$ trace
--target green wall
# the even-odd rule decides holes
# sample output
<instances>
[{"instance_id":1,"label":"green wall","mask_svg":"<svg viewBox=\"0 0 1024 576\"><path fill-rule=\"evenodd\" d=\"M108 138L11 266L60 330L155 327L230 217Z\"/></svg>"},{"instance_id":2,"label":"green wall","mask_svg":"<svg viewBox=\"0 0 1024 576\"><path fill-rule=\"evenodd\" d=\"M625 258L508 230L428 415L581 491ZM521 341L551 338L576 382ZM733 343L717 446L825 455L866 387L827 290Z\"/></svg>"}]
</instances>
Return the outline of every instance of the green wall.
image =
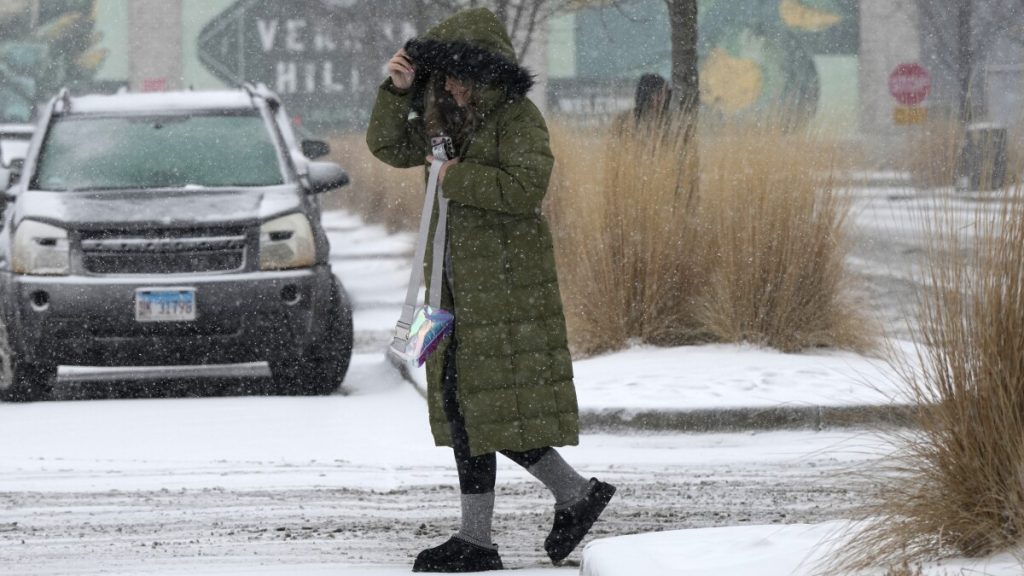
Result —
<instances>
[{"instance_id":1,"label":"green wall","mask_svg":"<svg viewBox=\"0 0 1024 576\"><path fill-rule=\"evenodd\" d=\"M702 101L710 116L759 115L785 109L787 119L802 123L811 120L815 126L843 131L855 128L858 106L858 66L860 11L857 0L702 0L699 5L699 47ZM572 92L572 80L591 87L611 86L624 93L642 73L651 72L671 76L671 34L665 0L635 0L612 6L581 10L573 20L563 19L552 21L548 60L559 89Z\"/></svg>"},{"instance_id":2,"label":"green wall","mask_svg":"<svg viewBox=\"0 0 1024 576\"><path fill-rule=\"evenodd\" d=\"M102 65L97 72L96 80L113 81L127 81L130 73L128 55L129 50L128 29L128 0L96 0L96 30L101 36L100 45L106 52L106 57Z\"/></svg>"},{"instance_id":3,"label":"green wall","mask_svg":"<svg viewBox=\"0 0 1024 576\"><path fill-rule=\"evenodd\" d=\"M183 26L183 67L184 85L192 87L197 90L210 90L224 88L225 84L210 73L198 59L198 41L201 30L209 22L233 4L235 0L183 0Z\"/></svg>"}]
</instances>

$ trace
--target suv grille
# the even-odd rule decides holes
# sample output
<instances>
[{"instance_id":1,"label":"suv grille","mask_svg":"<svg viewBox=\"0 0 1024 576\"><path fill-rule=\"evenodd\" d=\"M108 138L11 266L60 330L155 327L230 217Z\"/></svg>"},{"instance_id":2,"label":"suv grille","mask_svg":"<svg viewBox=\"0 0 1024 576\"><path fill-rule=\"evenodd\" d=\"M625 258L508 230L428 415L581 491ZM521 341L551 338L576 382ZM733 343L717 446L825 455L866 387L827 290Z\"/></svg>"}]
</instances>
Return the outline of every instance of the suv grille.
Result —
<instances>
[{"instance_id":1,"label":"suv grille","mask_svg":"<svg viewBox=\"0 0 1024 576\"><path fill-rule=\"evenodd\" d=\"M223 229L188 229L162 230L128 233L121 231L82 232L81 243L84 268L89 272L99 274L148 274L226 272L239 270L245 265L246 241L245 230L237 228Z\"/></svg>"}]
</instances>

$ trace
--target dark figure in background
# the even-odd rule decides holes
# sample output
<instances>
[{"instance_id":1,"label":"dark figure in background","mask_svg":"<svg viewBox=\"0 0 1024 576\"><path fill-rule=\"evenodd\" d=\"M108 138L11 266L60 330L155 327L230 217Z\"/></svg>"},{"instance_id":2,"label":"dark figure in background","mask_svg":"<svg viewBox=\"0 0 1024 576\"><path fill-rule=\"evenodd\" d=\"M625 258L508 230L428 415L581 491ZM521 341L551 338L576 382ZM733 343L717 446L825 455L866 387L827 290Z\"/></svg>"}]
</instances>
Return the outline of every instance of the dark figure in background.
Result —
<instances>
[{"instance_id":1,"label":"dark figure in background","mask_svg":"<svg viewBox=\"0 0 1024 576\"><path fill-rule=\"evenodd\" d=\"M526 94L533 83L532 75L518 64L509 36L493 13L483 8L461 11L399 50L386 66L389 77L380 88L367 132L367 144L375 157L395 167L413 167L432 162L430 139L443 135L452 138L457 157L446 162L439 173L440 191L449 202L440 306L454 314L454 331L427 361L429 419L435 444L453 447L460 484L462 516L459 532L441 545L420 552L412 568L416 572L460 572L502 569L502 561L491 538L497 451L519 464L551 490L555 500L554 524L543 545L553 563L560 562L579 544L615 493L613 485L580 476L552 447L578 444L578 411L550 231L541 209L553 165L546 123ZM432 250L428 241L425 278L431 278Z\"/></svg>"},{"instance_id":2,"label":"dark figure in background","mask_svg":"<svg viewBox=\"0 0 1024 576\"><path fill-rule=\"evenodd\" d=\"M616 133L620 134L627 130L638 129L648 129L657 126L668 119L668 113L671 102L671 88L666 79L657 74L649 73L641 75L636 87L634 108L618 116L613 123L613 129Z\"/></svg>"},{"instance_id":3,"label":"dark figure in background","mask_svg":"<svg viewBox=\"0 0 1024 576\"><path fill-rule=\"evenodd\" d=\"M667 114L671 99L671 89L666 79L657 74L648 73L641 76L638 82L635 94L635 106L633 111L635 119L638 123L643 121L661 118Z\"/></svg>"}]
</instances>

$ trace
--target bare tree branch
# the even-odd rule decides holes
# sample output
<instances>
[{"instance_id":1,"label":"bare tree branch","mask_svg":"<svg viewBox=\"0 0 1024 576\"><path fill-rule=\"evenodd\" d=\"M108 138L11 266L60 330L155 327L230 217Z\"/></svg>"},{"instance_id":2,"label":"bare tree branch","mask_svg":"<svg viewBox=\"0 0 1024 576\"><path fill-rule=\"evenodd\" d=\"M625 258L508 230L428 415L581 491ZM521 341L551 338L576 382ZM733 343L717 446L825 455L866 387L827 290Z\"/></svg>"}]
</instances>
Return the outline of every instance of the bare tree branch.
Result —
<instances>
[{"instance_id":1,"label":"bare tree branch","mask_svg":"<svg viewBox=\"0 0 1024 576\"><path fill-rule=\"evenodd\" d=\"M528 35L527 33L522 53L525 55L528 49L536 27L546 21L548 17L544 17L541 11L541 5L538 3L535 10L533 12L530 17Z\"/></svg>"},{"instance_id":2,"label":"bare tree branch","mask_svg":"<svg viewBox=\"0 0 1024 576\"><path fill-rule=\"evenodd\" d=\"M989 0L983 3L971 0L916 0L920 27L923 37L933 48L929 55L956 78L961 120L966 120L974 108L984 114L986 106L985 86L983 78L985 67L1000 40L1005 39L1020 43L1024 42L1024 35L1015 31L1024 19L1024 0Z\"/></svg>"},{"instance_id":3,"label":"bare tree branch","mask_svg":"<svg viewBox=\"0 0 1024 576\"><path fill-rule=\"evenodd\" d=\"M918 17L922 25L921 27L928 36L930 40L936 44L936 49L933 54L945 68L955 73L957 66L955 55L957 51L957 45L954 41L955 36L955 29L950 26L951 19L948 15L937 10L935 6L935 0L917 0Z\"/></svg>"},{"instance_id":4,"label":"bare tree branch","mask_svg":"<svg viewBox=\"0 0 1024 576\"><path fill-rule=\"evenodd\" d=\"M467 8L485 7L492 10L505 27L516 46L516 54L521 59L532 44L535 35L544 23L557 14L574 11L592 6L618 5L620 0L411 0L417 26L421 33L432 23L460 10Z\"/></svg>"},{"instance_id":5,"label":"bare tree branch","mask_svg":"<svg viewBox=\"0 0 1024 576\"><path fill-rule=\"evenodd\" d=\"M503 23L507 29L509 16L508 12L509 6L509 0L495 0L493 10L499 21Z\"/></svg>"},{"instance_id":6,"label":"bare tree branch","mask_svg":"<svg viewBox=\"0 0 1024 576\"><path fill-rule=\"evenodd\" d=\"M525 2L520 2L516 7L511 21L512 22L506 25L513 37L518 37L520 33L520 27L526 12ZM535 0L532 3L535 7L541 5L543 0ZM523 40L528 43L531 39L528 37ZM525 54L525 49L522 50Z\"/></svg>"}]
</instances>

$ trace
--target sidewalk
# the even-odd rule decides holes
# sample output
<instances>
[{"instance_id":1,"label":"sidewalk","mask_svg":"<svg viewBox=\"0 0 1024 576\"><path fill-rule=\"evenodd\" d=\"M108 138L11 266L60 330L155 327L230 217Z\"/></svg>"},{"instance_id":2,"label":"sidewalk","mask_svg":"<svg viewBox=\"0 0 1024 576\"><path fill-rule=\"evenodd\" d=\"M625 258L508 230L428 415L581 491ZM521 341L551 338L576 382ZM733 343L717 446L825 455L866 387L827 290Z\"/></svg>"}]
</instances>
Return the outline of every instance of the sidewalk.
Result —
<instances>
[{"instance_id":1,"label":"sidewalk","mask_svg":"<svg viewBox=\"0 0 1024 576\"><path fill-rule=\"evenodd\" d=\"M671 348L639 347L574 362L574 372L583 430L620 431L626 430L708 432L841 428L907 424L909 409L889 399L898 395L894 387L896 376L883 360L868 358L852 353L831 351L797 354L787 354L745 345L709 345ZM407 368L406 378L425 394L425 370Z\"/></svg>"},{"instance_id":2,"label":"sidewalk","mask_svg":"<svg viewBox=\"0 0 1024 576\"><path fill-rule=\"evenodd\" d=\"M638 347L575 362L574 371L583 429L591 431L665 430L695 432L839 428L906 424L908 410L894 402L896 376L884 361L851 353L825 350L791 355L747 345L707 345L666 349ZM355 309L356 351L385 354L405 296L413 238L412 233L388 234L382 227L365 225L356 217L343 212L327 212L323 220L332 242L332 262L350 292ZM424 370L404 367L404 377L425 394ZM912 352L909 343L903 349Z\"/></svg>"}]
</instances>

